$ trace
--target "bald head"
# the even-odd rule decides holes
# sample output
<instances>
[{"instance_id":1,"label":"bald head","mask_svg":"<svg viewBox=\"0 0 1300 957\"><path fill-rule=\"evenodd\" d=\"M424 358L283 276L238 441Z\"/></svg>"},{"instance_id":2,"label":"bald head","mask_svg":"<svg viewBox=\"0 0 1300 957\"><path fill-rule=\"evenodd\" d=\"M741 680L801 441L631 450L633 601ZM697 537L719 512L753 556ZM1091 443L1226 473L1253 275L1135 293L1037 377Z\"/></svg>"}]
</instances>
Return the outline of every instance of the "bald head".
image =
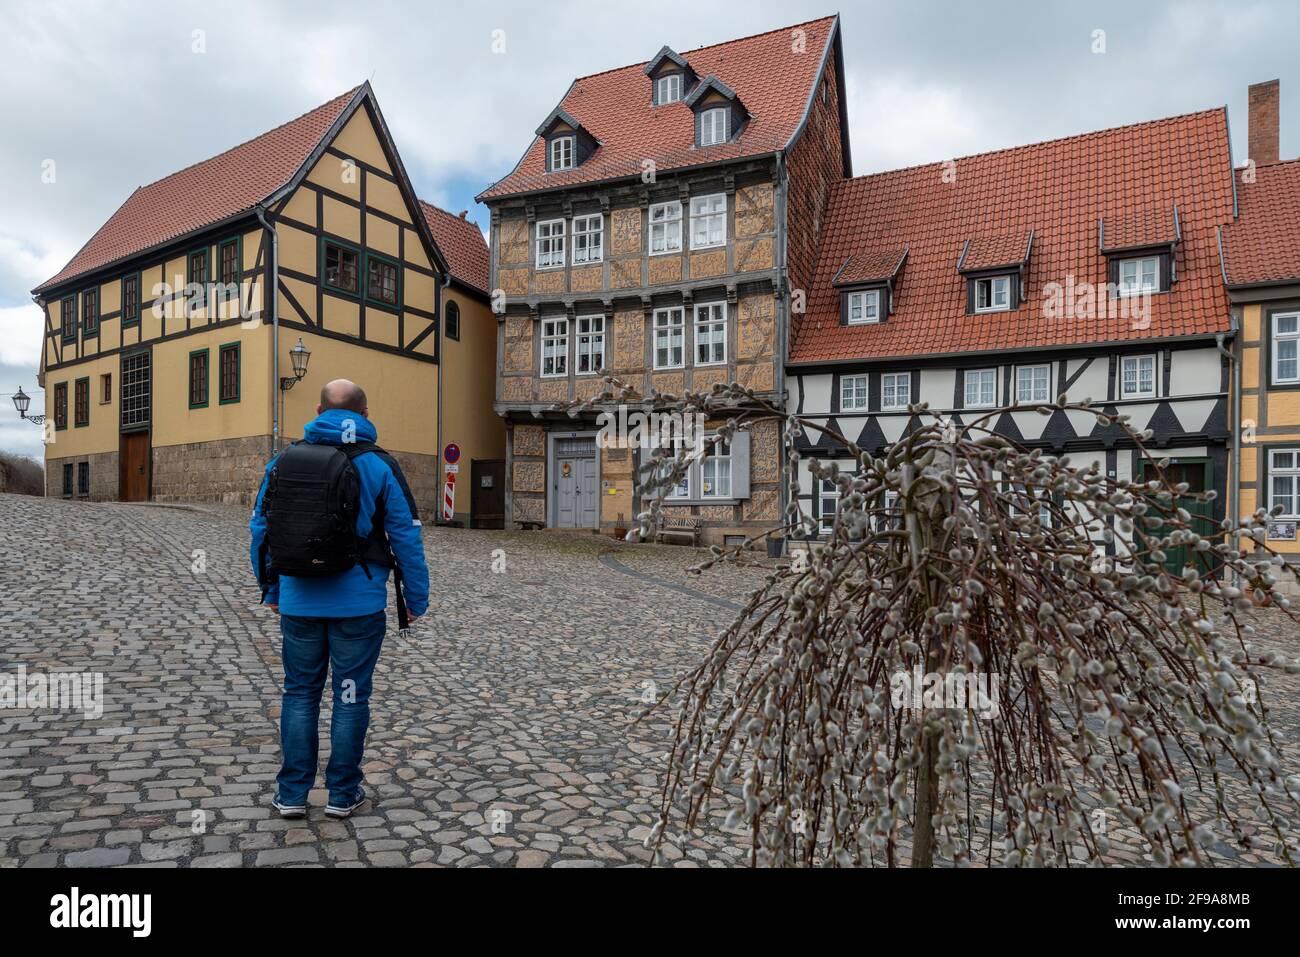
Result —
<instances>
[{"instance_id":1,"label":"bald head","mask_svg":"<svg viewBox=\"0 0 1300 957\"><path fill-rule=\"evenodd\" d=\"M333 409L342 409L359 413L364 416L368 413L367 399L364 391L354 382L344 379L337 379L329 382L321 389L320 404L317 410L318 413Z\"/></svg>"}]
</instances>

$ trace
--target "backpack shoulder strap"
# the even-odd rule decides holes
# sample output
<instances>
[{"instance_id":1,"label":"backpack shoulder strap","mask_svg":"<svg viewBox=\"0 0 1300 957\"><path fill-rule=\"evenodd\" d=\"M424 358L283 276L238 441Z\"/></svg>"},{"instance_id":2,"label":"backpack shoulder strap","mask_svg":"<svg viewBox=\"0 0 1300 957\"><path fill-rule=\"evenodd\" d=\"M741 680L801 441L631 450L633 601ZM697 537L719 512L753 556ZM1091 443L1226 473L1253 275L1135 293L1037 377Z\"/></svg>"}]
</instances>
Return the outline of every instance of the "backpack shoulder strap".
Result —
<instances>
[{"instance_id":1,"label":"backpack shoulder strap","mask_svg":"<svg viewBox=\"0 0 1300 957\"><path fill-rule=\"evenodd\" d=\"M402 491L407 503L414 521L419 523L419 512L412 492L405 476L398 462L391 454L373 442L358 442L339 446L351 460L363 454L373 452L390 468Z\"/></svg>"}]
</instances>

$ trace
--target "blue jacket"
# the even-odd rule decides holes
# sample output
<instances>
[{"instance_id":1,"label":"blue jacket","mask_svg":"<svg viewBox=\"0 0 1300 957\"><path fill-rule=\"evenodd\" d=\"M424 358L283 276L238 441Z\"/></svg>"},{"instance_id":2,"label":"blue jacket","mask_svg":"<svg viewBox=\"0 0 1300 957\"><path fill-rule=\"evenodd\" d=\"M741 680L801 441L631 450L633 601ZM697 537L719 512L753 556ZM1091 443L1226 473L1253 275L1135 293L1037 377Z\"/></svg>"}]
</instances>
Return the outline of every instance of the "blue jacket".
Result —
<instances>
[{"instance_id":1,"label":"blue jacket","mask_svg":"<svg viewBox=\"0 0 1300 957\"><path fill-rule=\"evenodd\" d=\"M384 526L394 555L402 573L405 599L410 615L422 615L427 611L429 579L419 524L413 518L405 496L391 468L376 454L363 454L352 460L360 481L360 504L356 531L362 539L370 534L377 501L384 502ZM356 617L384 610L387 603L388 568L369 567L370 575L359 565L337 575L314 578L283 576L267 590L265 604L278 604L282 614L311 617ZM346 410L327 410L305 426L304 439L311 444L341 445L345 421L355 423L355 441L377 441L377 431L372 423L358 413ZM267 465L250 522L250 556L255 578L259 567L259 551L267 530L262 505L270 473L275 460Z\"/></svg>"}]
</instances>

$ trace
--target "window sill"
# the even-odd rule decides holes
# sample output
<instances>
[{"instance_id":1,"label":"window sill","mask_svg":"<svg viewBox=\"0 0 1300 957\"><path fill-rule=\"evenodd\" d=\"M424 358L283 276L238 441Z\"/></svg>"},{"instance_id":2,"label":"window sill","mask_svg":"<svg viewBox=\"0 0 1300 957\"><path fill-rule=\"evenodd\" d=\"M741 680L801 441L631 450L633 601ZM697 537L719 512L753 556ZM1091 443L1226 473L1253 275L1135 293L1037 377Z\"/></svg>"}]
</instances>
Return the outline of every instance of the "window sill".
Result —
<instances>
[{"instance_id":1,"label":"window sill","mask_svg":"<svg viewBox=\"0 0 1300 957\"><path fill-rule=\"evenodd\" d=\"M870 320L845 320L845 326L854 326L873 325L880 324L880 319L872 319Z\"/></svg>"},{"instance_id":2,"label":"window sill","mask_svg":"<svg viewBox=\"0 0 1300 957\"><path fill-rule=\"evenodd\" d=\"M679 247L678 249L667 250L656 252L652 251L648 253L648 256L653 257L657 257L671 255L681 255L682 251Z\"/></svg>"},{"instance_id":3,"label":"window sill","mask_svg":"<svg viewBox=\"0 0 1300 957\"><path fill-rule=\"evenodd\" d=\"M662 507L714 506L733 506L741 504L743 500L734 498L697 498L683 499L665 498L662 502Z\"/></svg>"},{"instance_id":4,"label":"window sill","mask_svg":"<svg viewBox=\"0 0 1300 957\"><path fill-rule=\"evenodd\" d=\"M535 265L534 270L538 272L545 272L561 270L565 268L564 264L554 265L547 266Z\"/></svg>"},{"instance_id":5,"label":"window sill","mask_svg":"<svg viewBox=\"0 0 1300 957\"><path fill-rule=\"evenodd\" d=\"M571 264L575 267L602 265L604 262L603 258L588 260L576 260Z\"/></svg>"},{"instance_id":6,"label":"window sill","mask_svg":"<svg viewBox=\"0 0 1300 957\"><path fill-rule=\"evenodd\" d=\"M1131 401L1154 400L1159 398L1153 391L1152 393L1138 394L1121 394L1121 397L1119 401Z\"/></svg>"},{"instance_id":7,"label":"window sill","mask_svg":"<svg viewBox=\"0 0 1300 957\"><path fill-rule=\"evenodd\" d=\"M728 241L724 240L722 242L705 246L699 246L693 245L689 248L691 252L725 249Z\"/></svg>"}]
</instances>

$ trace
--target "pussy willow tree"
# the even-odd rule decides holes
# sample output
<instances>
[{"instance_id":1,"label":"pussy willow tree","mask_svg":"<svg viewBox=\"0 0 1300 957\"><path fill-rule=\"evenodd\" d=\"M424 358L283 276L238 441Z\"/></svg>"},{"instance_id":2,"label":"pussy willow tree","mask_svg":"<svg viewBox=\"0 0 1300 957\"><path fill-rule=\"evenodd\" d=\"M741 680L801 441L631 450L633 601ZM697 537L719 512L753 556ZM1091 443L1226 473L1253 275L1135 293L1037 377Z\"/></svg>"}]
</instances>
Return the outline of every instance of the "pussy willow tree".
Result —
<instances>
[{"instance_id":1,"label":"pussy willow tree","mask_svg":"<svg viewBox=\"0 0 1300 957\"><path fill-rule=\"evenodd\" d=\"M1300 671L1296 662L1255 648L1251 611L1263 603L1292 615L1278 584L1291 570L1266 547L1266 514L1209 528L1185 506L1214 497L1171 482L1126 420L1062 398L1038 411L1087 411L1126 434L1146 464L1147 481L1116 480L1093 465L1018 447L991 430L1002 409L958 425L914 405L912 430L878 458L832 430L828 434L856 463L851 471L810 460L813 481L834 483L839 501L829 536L776 567L694 668L655 707L678 706L654 846L725 818L727 830L749 835L752 864L775 866L1069 865L1102 860L1109 848L1107 827L1132 829L1158 865L1202 865L1215 841L1271 850L1295 863L1300 779L1283 772L1283 745L1267 723L1268 673ZM735 384L699 394L642 396L610 377L603 394L584 404L617 402L705 415L722 423L708 441L724 440L766 418L782 422L788 450L803 422L826 433L826 426L784 413ZM630 537L649 537L664 501L699 450L651 455L639 479L650 504ZM799 506L797 480L792 479L785 518L771 533L806 541L817 525ZM900 676L924 676L927 688L982 688L960 707L951 698L899 695ZM715 548L706 563L745 560L746 548ZM1170 568L1173 554L1189 556L1181 572ZM800 456L790 451L789 474L796 475Z\"/></svg>"}]
</instances>

